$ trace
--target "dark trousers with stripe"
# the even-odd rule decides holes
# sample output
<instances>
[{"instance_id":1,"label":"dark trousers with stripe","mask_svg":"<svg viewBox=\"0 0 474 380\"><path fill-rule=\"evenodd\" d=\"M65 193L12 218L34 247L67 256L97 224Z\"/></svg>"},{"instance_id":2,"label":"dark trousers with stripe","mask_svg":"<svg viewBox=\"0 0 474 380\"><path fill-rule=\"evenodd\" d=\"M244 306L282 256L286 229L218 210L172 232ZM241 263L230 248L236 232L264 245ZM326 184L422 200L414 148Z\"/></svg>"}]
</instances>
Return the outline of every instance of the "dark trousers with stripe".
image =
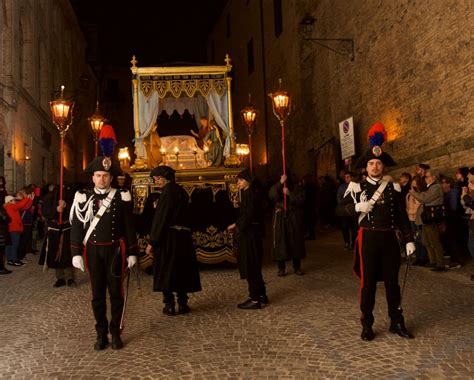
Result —
<instances>
[{"instance_id":1,"label":"dark trousers with stripe","mask_svg":"<svg viewBox=\"0 0 474 380\"><path fill-rule=\"evenodd\" d=\"M385 285L386 297L388 308L388 313L392 323L403 322L402 310L400 308L401 295L398 282L399 270L401 262L399 244L394 230L382 231L373 231L366 228L358 234L362 240L359 244L360 249L359 253L361 262L361 280L360 299L361 321L363 325L372 326L374 322L373 310L375 303L376 288L378 280L383 280Z\"/></svg>"},{"instance_id":2,"label":"dark trousers with stripe","mask_svg":"<svg viewBox=\"0 0 474 380\"><path fill-rule=\"evenodd\" d=\"M86 252L86 263L89 274L92 293L92 307L96 323L96 330L99 336L106 336L109 330L114 335L119 333L119 328L124 302L122 282L124 263L124 259L117 245L98 245L88 244ZM108 288L111 306L111 318L110 327L107 318L107 311L106 294Z\"/></svg>"}]
</instances>

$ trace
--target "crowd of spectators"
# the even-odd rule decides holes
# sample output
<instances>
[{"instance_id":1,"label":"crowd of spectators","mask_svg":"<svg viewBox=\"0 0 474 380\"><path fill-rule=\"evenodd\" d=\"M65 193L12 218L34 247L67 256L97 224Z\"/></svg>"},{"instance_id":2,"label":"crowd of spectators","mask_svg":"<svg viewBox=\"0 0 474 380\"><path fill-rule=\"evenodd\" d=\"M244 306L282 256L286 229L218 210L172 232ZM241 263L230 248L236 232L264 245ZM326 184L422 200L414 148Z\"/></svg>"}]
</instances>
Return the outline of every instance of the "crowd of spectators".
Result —
<instances>
[{"instance_id":1,"label":"crowd of spectators","mask_svg":"<svg viewBox=\"0 0 474 380\"><path fill-rule=\"evenodd\" d=\"M413 265L430 267L432 271L439 272L462 267L474 256L474 167L470 168L464 167L457 169L454 175L443 174L433 169L427 164L422 163L417 165L412 174L405 172L401 174L398 180L400 187L402 200L405 204L415 237L416 251L416 259ZM323 226L330 223L332 213L333 201L341 202L350 181L358 182L362 180L366 174L362 172L358 174L348 171L342 171L337 180L338 184L337 191L333 186L328 194L320 195L320 219ZM342 231L344 246L347 250L352 249L357 229L357 220L345 217L338 217L338 226ZM439 219L435 221L424 221L422 217L423 210L432 210L433 206L440 209ZM320 189L328 188L328 179L320 176Z\"/></svg>"},{"instance_id":2,"label":"crowd of spectators","mask_svg":"<svg viewBox=\"0 0 474 380\"><path fill-rule=\"evenodd\" d=\"M9 194L6 190L5 178L0 176L0 199L1 203L0 214L0 274L11 274L13 267L21 267L29 260L25 259L27 255L34 255L38 253L37 245L44 239L44 223L41 211L41 189L33 184L27 186L14 193L14 195Z\"/></svg>"}]
</instances>

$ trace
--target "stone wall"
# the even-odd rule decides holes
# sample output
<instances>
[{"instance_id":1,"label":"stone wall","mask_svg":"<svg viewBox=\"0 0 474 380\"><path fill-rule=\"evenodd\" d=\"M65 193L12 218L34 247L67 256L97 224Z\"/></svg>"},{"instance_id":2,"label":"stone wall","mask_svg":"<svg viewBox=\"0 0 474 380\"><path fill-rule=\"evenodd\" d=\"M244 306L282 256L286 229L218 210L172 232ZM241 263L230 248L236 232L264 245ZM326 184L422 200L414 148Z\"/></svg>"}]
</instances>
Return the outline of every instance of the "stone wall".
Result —
<instances>
[{"instance_id":1,"label":"stone wall","mask_svg":"<svg viewBox=\"0 0 474 380\"><path fill-rule=\"evenodd\" d=\"M76 100L74 124L66 138L65 157L65 177L68 182L74 180L78 169L76 162L75 152L92 152L92 141L85 128L75 129L93 112L95 99L95 81L93 73L85 63L85 41L69 1L65 0L56 1L50 0L5 0L0 3L0 119L3 125L0 131L2 139L4 164L0 175L6 176L8 192L12 192L30 183L42 184L59 181L59 135L51 120L49 102L59 90L61 84L66 86L67 95Z\"/></svg>"},{"instance_id":2,"label":"stone wall","mask_svg":"<svg viewBox=\"0 0 474 380\"><path fill-rule=\"evenodd\" d=\"M294 107L287 124L287 153L289 165L300 175L313 170L318 151L330 141L338 138L338 122L353 115L356 132L356 152L360 155L366 148L367 129L378 120L384 123L390 137L385 149L399 162L393 173L410 170L419 162L426 162L437 168L451 173L456 166L473 166L474 132L470 124L474 115L472 55L473 3L469 0L393 1L369 0L364 2L351 0L287 0L283 1L283 33L276 38L274 34L273 1L248 1L251 13L242 11L246 1L230 0L210 40L214 42L216 58L240 45L233 57L235 67L246 66L246 52L241 49L247 42L249 33L261 27L260 18L255 16L261 4L263 9L263 32L265 72L257 70L250 77L238 71L234 99L239 99L240 104L255 83L261 83L259 99L265 99L263 88L269 92L276 88L278 77L283 77L284 88L292 94ZM354 60L318 45L316 41L305 41L300 22L307 13L316 19L310 38L333 39L353 39L355 48ZM267 139L259 140L259 144L266 143L269 174L274 175L281 171L280 154L280 130L267 103L266 118ZM229 38L225 37L226 16L230 13L232 27L236 25L239 30ZM347 46L336 41L328 41L328 47L345 52ZM339 159L335 164L333 173L317 173L334 175L344 164ZM261 56L255 53L257 67ZM260 101L261 111L265 109Z\"/></svg>"},{"instance_id":3,"label":"stone wall","mask_svg":"<svg viewBox=\"0 0 474 380\"><path fill-rule=\"evenodd\" d=\"M437 168L451 171L454 167L474 164L472 153L474 134L470 124L474 114L472 56L472 45L470 40L474 23L471 1L371 1L359 2L346 0L335 2L329 1L307 2L307 9L317 19L313 34L318 37L353 38L355 45L355 61L351 62L329 51L317 47L309 54L314 54L313 98L316 105L325 105L318 116L320 135L337 135L337 122L353 115L357 132L357 149L359 153L364 149L366 133L371 124L378 120L382 121L387 128L390 143L386 147L398 162L397 172L410 169L419 162L426 162ZM323 139L317 135L311 135L312 139L306 146L318 146Z\"/></svg>"}]
</instances>

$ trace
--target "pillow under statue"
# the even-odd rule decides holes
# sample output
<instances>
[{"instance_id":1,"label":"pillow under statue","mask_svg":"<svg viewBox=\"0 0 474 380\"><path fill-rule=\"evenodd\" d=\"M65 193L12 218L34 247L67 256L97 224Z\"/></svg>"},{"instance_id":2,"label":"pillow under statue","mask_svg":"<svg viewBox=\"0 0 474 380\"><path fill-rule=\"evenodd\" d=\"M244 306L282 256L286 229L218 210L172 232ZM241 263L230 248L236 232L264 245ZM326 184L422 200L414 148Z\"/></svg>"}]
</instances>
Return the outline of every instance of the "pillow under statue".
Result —
<instances>
[{"instance_id":1,"label":"pillow under statue","mask_svg":"<svg viewBox=\"0 0 474 380\"><path fill-rule=\"evenodd\" d=\"M205 158L205 151L199 147L196 140L193 136L185 135L178 135L176 136L168 136L159 138L161 145L159 149L161 155L163 159L162 164L170 166L177 170L204 168L209 166L208 162Z\"/></svg>"}]
</instances>

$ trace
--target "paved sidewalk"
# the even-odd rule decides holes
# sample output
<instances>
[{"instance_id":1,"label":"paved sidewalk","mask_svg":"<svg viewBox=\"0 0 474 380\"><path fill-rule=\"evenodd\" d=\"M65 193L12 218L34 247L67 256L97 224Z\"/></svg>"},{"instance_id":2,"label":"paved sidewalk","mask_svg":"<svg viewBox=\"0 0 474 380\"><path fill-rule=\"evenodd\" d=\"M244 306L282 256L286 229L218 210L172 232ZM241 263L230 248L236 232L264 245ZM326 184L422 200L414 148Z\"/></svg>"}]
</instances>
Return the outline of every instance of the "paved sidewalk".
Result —
<instances>
[{"instance_id":1,"label":"paved sidewalk","mask_svg":"<svg viewBox=\"0 0 474 380\"><path fill-rule=\"evenodd\" d=\"M181 378L220 379L224 378L271 379L335 378L364 379L368 378L401 379L474 379L474 285L467 270L434 273L425 268L413 267L410 273L404 303L407 325L417 338L409 341L389 333L383 284L378 289L374 328L377 335L373 342L364 342L359 338L358 282L351 272L352 254L342 249L338 232L325 232L325 236L307 243L309 257L303 261L304 276L289 275L283 278L277 277L275 265L269 262L265 267L264 274L271 303L262 310L252 311L240 310L235 306L246 298L246 282L240 280L236 269L223 266L204 268L201 273L203 291L190 297L191 314L171 317L162 314L161 294L151 292L151 276L142 274L142 297L138 296L135 279L132 279L124 336L125 349L114 351L109 348L101 352L93 351L95 336L87 275L78 274L78 288L53 288L54 272L43 273L36 263L37 258L29 255L30 262L10 275L0 277L0 378L31 379L112 379L121 378L142 379Z\"/></svg>"}]
</instances>

